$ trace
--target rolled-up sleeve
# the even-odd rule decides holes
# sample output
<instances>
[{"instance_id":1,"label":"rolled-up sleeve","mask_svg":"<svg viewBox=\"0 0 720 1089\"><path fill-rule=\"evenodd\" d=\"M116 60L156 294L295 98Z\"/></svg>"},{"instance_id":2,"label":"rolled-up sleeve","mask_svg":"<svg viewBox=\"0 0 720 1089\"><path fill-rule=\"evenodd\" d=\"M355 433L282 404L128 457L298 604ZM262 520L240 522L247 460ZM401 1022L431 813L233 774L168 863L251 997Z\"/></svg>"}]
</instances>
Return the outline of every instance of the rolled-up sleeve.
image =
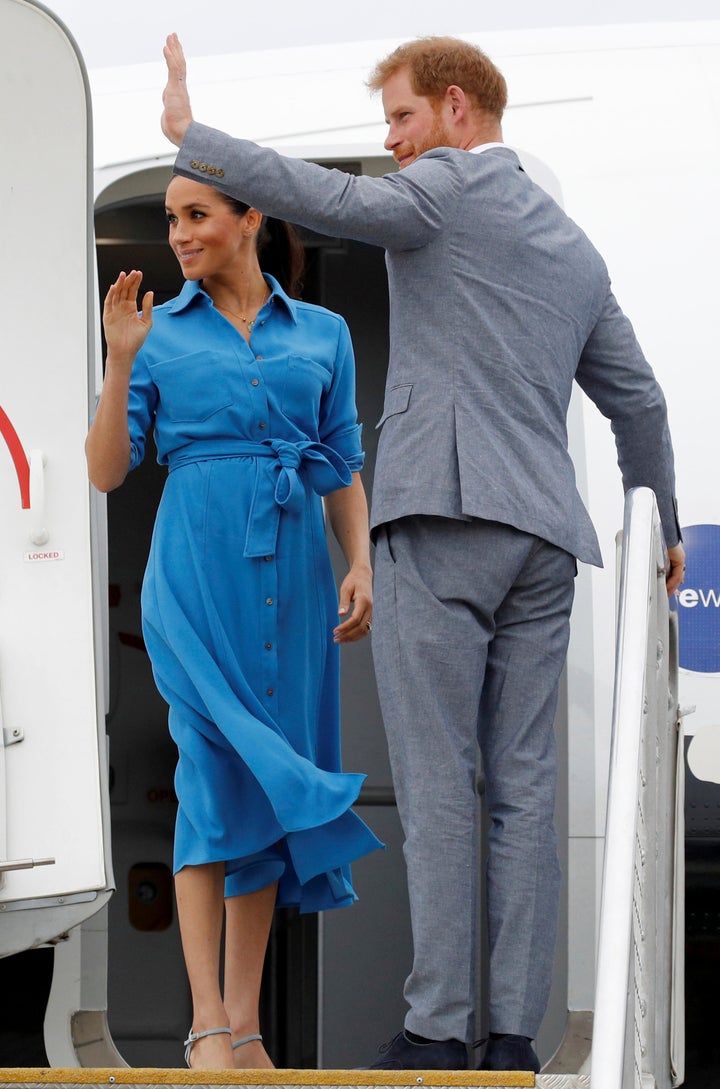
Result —
<instances>
[{"instance_id":1,"label":"rolled-up sleeve","mask_svg":"<svg viewBox=\"0 0 720 1089\"><path fill-rule=\"evenodd\" d=\"M352 472L361 471L365 457L361 443L362 427L357 420L354 355L349 330L344 320L338 317L338 339L332 381L321 402L319 420L319 434L321 442L331 447L341 456Z\"/></svg>"},{"instance_id":2,"label":"rolled-up sleeve","mask_svg":"<svg viewBox=\"0 0 720 1089\"><path fill-rule=\"evenodd\" d=\"M158 401L158 391L150 375L148 366L141 351L134 362L131 378L128 402L128 423L131 446L130 470L136 468L142 461L145 455L147 435L154 420Z\"/></svg>"}]
</instances>

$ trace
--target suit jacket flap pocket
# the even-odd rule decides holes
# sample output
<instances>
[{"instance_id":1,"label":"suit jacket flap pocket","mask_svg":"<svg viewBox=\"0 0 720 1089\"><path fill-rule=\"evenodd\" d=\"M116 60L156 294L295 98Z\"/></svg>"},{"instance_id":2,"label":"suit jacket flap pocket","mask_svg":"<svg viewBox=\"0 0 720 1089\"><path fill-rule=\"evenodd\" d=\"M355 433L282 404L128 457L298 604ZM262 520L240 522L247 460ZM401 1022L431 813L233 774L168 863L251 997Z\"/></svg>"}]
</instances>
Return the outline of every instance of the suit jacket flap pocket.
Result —
<instances>
[{"instance_id":1,"label":"suit jacket flap pocket","mask_svg":"<svg viewBox=\"0 0 720 1089\"><path fill-rule=\"evenodd\" d=\"M405 412L409 405L413 385L411 383L391 387L386 393L383 413L379 421L376 426L378 430L389 417Z\"/></svg>"}]
</instances>

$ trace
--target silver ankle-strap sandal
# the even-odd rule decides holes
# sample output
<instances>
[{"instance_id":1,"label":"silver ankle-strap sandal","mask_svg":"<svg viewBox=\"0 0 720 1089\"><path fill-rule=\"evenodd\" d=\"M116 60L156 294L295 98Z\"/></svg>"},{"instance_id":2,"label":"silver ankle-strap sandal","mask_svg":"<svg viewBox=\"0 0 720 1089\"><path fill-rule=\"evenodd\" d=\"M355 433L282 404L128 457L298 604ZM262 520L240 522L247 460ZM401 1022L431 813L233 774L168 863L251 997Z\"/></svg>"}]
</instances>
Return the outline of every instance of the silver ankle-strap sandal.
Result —
<instances>
[{"instance_id":1,"label":"silver ankle-strap sandal","mask_svg":"<svg viewBox=\"0 0 720 1089\"><path fill-rule=\"evenodd\" d=\"M232 1042L232 1049L234 1050L246 1044L254 1041L258 1041L262 1042L263 1038L261 1034L252 1034Z\"/></svg>"},{"instance_id":2,"label":"silver ankle-strap sandal","mask_svg":"<svg viewBox=\"0 0 720 1089\"><path fill-rule=\"evenodd\" d=\"M193 1033L191 1028L187 1039L184 1041L185 1051L185 1061L187 1066L190 1067L190 1056L194 1043L203 1038L208 1036L220 1034L226 1034L231 1035L231 1031L229 1027L221 1027L208 1030L197 1033Z\"/></svg>"}]
</instances>

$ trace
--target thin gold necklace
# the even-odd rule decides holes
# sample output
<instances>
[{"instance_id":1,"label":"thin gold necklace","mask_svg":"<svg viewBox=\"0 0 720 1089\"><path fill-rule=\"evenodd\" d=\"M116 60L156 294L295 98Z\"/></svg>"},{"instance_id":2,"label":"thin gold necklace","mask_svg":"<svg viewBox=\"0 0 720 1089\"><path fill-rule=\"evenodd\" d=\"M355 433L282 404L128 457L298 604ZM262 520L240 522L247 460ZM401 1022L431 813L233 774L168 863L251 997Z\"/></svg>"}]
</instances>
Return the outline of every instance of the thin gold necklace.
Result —
<instances>
[{"instance_id":1,"label":"thin gold necklace","mask_svg":"<svg viewBox=\"0 0 720 1089\"><path fill-rule=\"evenodd\" d=\"M222 311L228 313L237 318L238 318L245 323L249 332L251 331L257 320L258 315L270 296L270 291L268 294L258 307L254 318L250 319L244 315L233 311L229 308L225 306L217 306Z\"/></svg>"}]
</instances>

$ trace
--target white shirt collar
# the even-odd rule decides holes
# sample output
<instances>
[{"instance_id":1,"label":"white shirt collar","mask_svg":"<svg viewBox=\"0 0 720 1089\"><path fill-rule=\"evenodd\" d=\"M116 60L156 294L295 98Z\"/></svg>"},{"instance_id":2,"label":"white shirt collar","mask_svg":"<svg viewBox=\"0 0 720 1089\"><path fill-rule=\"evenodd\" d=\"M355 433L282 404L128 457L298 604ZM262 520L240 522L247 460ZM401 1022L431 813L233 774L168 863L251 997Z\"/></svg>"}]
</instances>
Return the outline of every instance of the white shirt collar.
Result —
<instances>
[{"instance_id":1,"label":"white shirt collar","mask_svg":"<svg viewBox=\"0 0 720 1089\"><path fill-rule=\"evenodd\" d=\"M494 148L503 148L508 146L502 142L490 142L475 146L475 147L468 149L471 153L479 154Z\"/></svg>"}]
</instances>

